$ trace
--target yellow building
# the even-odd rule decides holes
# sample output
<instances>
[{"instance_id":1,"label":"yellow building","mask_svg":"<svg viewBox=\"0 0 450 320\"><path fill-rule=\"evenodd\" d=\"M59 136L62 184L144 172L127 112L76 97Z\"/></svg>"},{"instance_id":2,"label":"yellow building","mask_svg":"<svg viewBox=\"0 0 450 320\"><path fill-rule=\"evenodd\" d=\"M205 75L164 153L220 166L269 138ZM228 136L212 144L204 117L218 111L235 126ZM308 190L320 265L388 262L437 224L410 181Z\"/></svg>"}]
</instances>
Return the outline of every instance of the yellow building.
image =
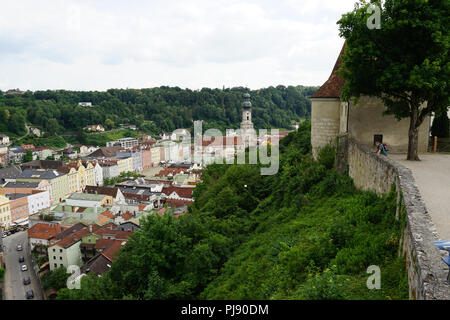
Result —
<instances>
[{"instance_id":1,"label":"yellow building","mask_svg":"<svg viewBox=\"0 0 450 320\"><path fill-rule=\"evenodd\" d=\"M125 158L119 158L116 160L119 170L119 174L123 172L135 171L133 169L133 160L131 157L127 157Z\"/></svg>"},{"instance_id":2,"label":"yellow building","mask_svg":"<svg viewBox=\"0 0 450 320\"><path fill-rule=\"evenodd\" d=\"M16 180L18 182L32 182L46 180L49 182L50 188L50 196L51 204L63 201L66 196L70 194L69 181L68 175L61 172L55 170L31 169L25 169Z\"/></svg>"},{"instance_id":3,"label":"yellow building","mask_svg":"<svg viewBox=\"0 0 450 320\"><path fill-rule=\"evenodd\" d=\"M73 193L81 191L80 189L79 180L79 176L78 172L74 167L70 168L67 166L62 167L58 168L58 171L62 173L67 174L68 178L69 188L69 193Z\"/></svg>"},{"instance_id":4,"label":"yellow building","mask_svg":"<svg viewBox=\"0 0 450 320\"><path fill-rule=\"evenodd\" d=\"M93 165L89 162L90 163L85 163L85 169L86 181L86 185L93 186L95 186L96 185L95 180L95 169ZM81 165L81 161L79 161L80 163Z\"/></svg>"},{"instance_id":5,"label":"yellow building","mask_svg":"<svg viewBox=\"0 0 450 320\"><path fill-rule=\"evenodd\" d=\"M4 229L2 230L6 230L10 227L11 223L11 214L9 200L8 198L3 196L4 195L0 195L0 226Z\"/></svg>"}]
</instances>

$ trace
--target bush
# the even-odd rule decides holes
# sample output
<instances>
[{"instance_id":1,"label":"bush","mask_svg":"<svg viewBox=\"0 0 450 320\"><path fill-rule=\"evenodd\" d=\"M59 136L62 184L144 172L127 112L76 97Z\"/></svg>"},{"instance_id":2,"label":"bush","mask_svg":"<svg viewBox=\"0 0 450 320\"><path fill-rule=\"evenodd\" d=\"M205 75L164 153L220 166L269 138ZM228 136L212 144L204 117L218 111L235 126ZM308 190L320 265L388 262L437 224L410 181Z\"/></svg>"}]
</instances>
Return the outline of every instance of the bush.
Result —
<instances>
[{"instance_id":1,"label":"bush","mask_svg":"<svg viewBox=\"0 0 450 320\"><path fill-rule=\"evenodd\" d=\"M311 275L308 279L305 284L300 287L296 294L299 299L312 300L342 300L348 298L346 294L345 294L349 285L349 278L343 277L337 275L335 266L326 269L322 274L318 272L314 275Z\"/></svg>"},{"instance_id":2,"label":"bush","mask_svg":"<svg viewBox=\"0 0 450 320\"><path fill-rule=\"evenodd\" d=\"M64 267L60 267L48 273L42 278L42 283L44 291L45 290L53 289L58 290L66 287L67 285L67 280L70 275L66 272L66 268Z\"/></svg>"},{"instance_id":3,"label":"bush","mask_svg":"<svg viewBox=\"0 0 450 320\"><path fill-rule=\"evenodd\" d=\"M1 268L0 269L0 279L2 279L3 278L5 273L5 269Z\"/></svg>"},{"instance_id":4,"label":"bush","mask_svg":"<svg viewBox=\"0 0 450 320\"><path fill-rule=\"evenodd\" d=\"M337 149L330 145L328 145L319 149L317 159L318 163L323 165L328 170L330 170L334 168Z\"/></svg>"}]
</instances>

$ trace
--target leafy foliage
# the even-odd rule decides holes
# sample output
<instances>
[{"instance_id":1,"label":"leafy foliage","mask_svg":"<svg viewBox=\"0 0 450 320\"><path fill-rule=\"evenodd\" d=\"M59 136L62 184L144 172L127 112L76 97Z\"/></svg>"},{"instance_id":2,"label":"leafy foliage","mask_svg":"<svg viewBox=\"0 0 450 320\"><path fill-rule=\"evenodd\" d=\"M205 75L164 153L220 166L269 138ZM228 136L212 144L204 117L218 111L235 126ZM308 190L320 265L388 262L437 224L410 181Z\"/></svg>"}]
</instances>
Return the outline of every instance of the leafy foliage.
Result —
<instances>
[{"instance_id":1,"label":"leafy foliage","mask_svg":"<svg viewBox=\"0 0 450 320\"><path fill-rule=\"evenodd\" d=\"M175 218L170 214L149 216L141 223L142 229L134 234L113 263L110 271L99 278L82 278L81 290L61 290L60 299L363 299L408 298L407 282L403 259L396 255L402 231L402 219L395 220L395 193L379 198L375 194L357 192L350 178L338 174L329 166L334 162L326 157L317 163L310 158L310 123L303 123L298 131L280 141L280 172L273 176L260 176L259 165L210 165L203 173L204 182L195 189L194 195L196 199L188 214ZM369 291L365 286L368 265L377 265L390 275L383 274L381 291Z\"/></svg>"},{"instance_id":2,"label":"leafy foliage","mask_svg":"<svg viewBox=\"0 0 450 320\"><path fill-rule=\"evenodd\" d=\"M64 267L60 267L52 271L50 271L45 275L43 276L42 281L43 289L46 290L52 289L57 290L68 287L67 286L67 280L70 275L66 272L66 268Z\"/></svg>"},{"instance_id":3,"label":"leafy foliage","mask_svg":"<svg viewBox=\"0 0 450 320\"><path fill-rule=\"evenodd\" d=\"M395 115L398 119L410 117L408 160L418 160L418 129L428 115L432 112L446 111L450 103L450 2L446 0L388 0L384 1L376 0L368 1L360 0L353 11L343 15L339 23L340 35L346 39L346 46L341 73L346 81L342 93L344 99L348 100L353 97L358 98L363 94L380 98L387 107L387 113ZM366 26L372 15L367 10L372 3L381 8L381 28L371 30ZM426 102L425 108L420 107Z\"/></svg>"},{"instance_id":4,"label":"leafy foliage","mask_svg":"<svg viewBox=\"0 0 450 320\"><path fill-rule=\"evenodd\" d=\"M219 89L204 89L197 91L175 87L160 87L148 89L111 89L104 92L49 91L26 92L22 95L5 95L0 92L0 132L7 133L14 137L26 134L25 123L30 123L53 135L61 134L65 131L78 131L88 125L101 124L108 130L120 124L128 123L136 125L139 129L152 134L158 134L163 131L170 132L178 128L193 128L193 120L204 120L203 129L216 128L223 131L227 128L238 128L241 121L242 99L245 88ZM253 107L253 120L256 128L290 128L293 121L309 118L311 107L308 97L316 91L317 87L289 86L278 86L259 90L251 91ZM83 135L75 135L75 141L70 142L104 145L93 141L82 142ZM77 104L82 101L89 101L93 103L93 107L84 107Z\"/></svg>"}]
</instances>

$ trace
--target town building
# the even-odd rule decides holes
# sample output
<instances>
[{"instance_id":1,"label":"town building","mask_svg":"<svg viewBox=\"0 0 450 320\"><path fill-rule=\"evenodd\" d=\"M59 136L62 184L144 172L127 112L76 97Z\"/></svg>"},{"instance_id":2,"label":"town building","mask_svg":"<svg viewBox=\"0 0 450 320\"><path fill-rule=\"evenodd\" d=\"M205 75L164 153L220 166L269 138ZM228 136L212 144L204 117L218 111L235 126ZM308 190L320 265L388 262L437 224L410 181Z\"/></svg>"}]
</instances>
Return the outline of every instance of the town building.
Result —
<instances>
[{"instance_id":1,"label":"town building","mask_svg":"<svg viewBox=\"0 0 450 320\"><path fill-rule=\"evenodd\" d=\"M0 194L0 226L5 230L9 229L11 225L11 219L10 202L8 198Z\"/></svg>"},{"instance_id":2,"label":"town building","mask_svg":"<svg viewBox=\"0 0 450 320\"><path fill-rule=\"evenodd\" d=\"M50 207L50 192L47 190L33 190L31 194L27 192L28 211L30 216L38 213Z\"/></svg>"},{"instance_id":3,"label":"town building","mask_svg":"<svg viewBox=\"0 0 450 320\"><path fill-rule=\"evenodd\" d=\"M24 163L20 166L22 170L29 169L34 169L55 170L64 165L63 161L48 160L42 159L41 160L37 160L29 162Z\"/></svg>"},{"instance_id":4,"label":"town building","mask_svg":"<svg viewBox=\"0 0 450 320\"><path fill-rule=\"evenodd\" d=\"M8 166L9 162L9 157L8 152L4 153L0 153L0 167L4 167Z\"/></svg>"},{"instance_id":5,"label":"town building","mask_svg":"<svg viewBox=\"0 0 450 320\"><path fill-rule=\"evenodd\" d=\"M79 193L74 193L67 199L65 205L73 207L91 208L104 207L110 207L114 205L114 200L112 196L108 195L99 194Z\"/></svg>"},{"instance_id":6,"label":"town building","mask_svg":"<svg viewBox=\"0 0 450 320\"><path fill-rule=\"evenodd\" d=\"M40 148L35 148L35 150L33 152L33 160L45 160L49 157L53 156L53 151L51 148L47 147L38 147Z\"/></svg>"},{"instance_id":7,"label":"town building","mask_svg":"<svg viewBox=\"0 0 450 320\"><path fill-rule=\"evenodd\" d=\"M50 243L50 239L63 231L63 227L59 224L49 223L37 223L27 230L30 246L32 251L36 246L41 247L48 246Z\"/></svg>"},{"instance_id":8,"label":"town building","mask_svg":"<svg viewBox=\"0 0 450 320\"><path fill-rule=\"evenodd\" d=\"M115 141L109 142L107 142L107 147L110 147L119 146L126 149L130 149L139 145L139 140L134 138L128 137L126 138L122 138Z\"/></svg>"},{"instance_id":9,"label":"town building","mask_svg":"<svg viewBox=\"0 0 450 320\"><path fill-rule=\"evenodd\" d=\"M132 158L132 170L130 171L141 172L143 171L143 164L142 151L138 150L134 151L130 151L128 152L126 151L122 151L117 153L117 158Z\"/></svg>"},{"instance_id":10,"label":"town building","mask_svg":"<svg viewBox=\"0 0 450 320\"><path fill-rule=\"evenodd\" d=\"M40 137L42 135L42 131L39 129L35 127L31 127L29 128L31 133L38 137Z\"/></svg>"},{"instance_id":11,"label":"town building","mask_svg":"<svg viewBox=\"0 0 450 320\"><path fill-rule=\"evenodd\" d=\"M79 102L78 104L79 106L88 107L92 107L92 102Z\"/></svg>"},{"instance_id":12,"label":"town building","mask_svg":"<svg viewBox=\"0 0 450 320\"><path fill-rule=\"evenodd\" d=\"M14 193L16 194L5 194L5 195L9 200L11 219L11 223L13 224L17 222L19 223L28 220L29 215L27 198L28 194L20 194Z\"/></svg>"},{"instance_id":13,"label":"town building","mask_svg":"<svg viewBox=\"0 0 450 320\"><path fill-rule=\"evenodd\" d=\"M119 168L117 164L117 162L105 160L99 160L98 163L102 169L103 180L105 179L109 179L118 177L119 175Z\"/></svg>"},{"instance_id":14,"label":"town building","mask_svg":"<svg viewBox=\"0 0 450 320\"><path fill-rule=\"evenodd\" d=\"M78 157L78 153L74 148L70 147L63 151L63 157L66 157L73 160L74 159L76 159Z\"/></svg>"},{"instance_id":15,"label":"town building","mask_svg":"<svg viewBox=\"0 0 450 320\"><path fill-rule=\"evenodd\" d=\"M51 189L47 180L41 180L43 181L23 182L9 182L5 184L2 188L2 192L6 194L11 193L25 193L30 194L34 192L35 191L48 191Z\"/></svg>"},{"instance_id":16,"label":"town building","mask_svg":"<svg viewBox=\"0 0 450 320\"><path fill-rule=\"evenodd\" d=\"M94 132L105 132L105 128L101 125L99 124L95 124L97 125L89 125L83 128L87 131Z\"/></svg>"},{"instance_id":17,"label":"town building","mask_svg":"<svg viewBox=\"0 0 450 320\"><path fill-rule=\"evenodd\" d=\"M111 187L91 186L86 186L84 192L89 193L87 194L104 195L110 196L113 198L113 202L114 204L121 203L125 203L125 198L119 188L115 187Z\"/></svg>"},{"instance_id":18,"label":"town building","mask_svg":"<svg viewBox=\"0 0 450 320\"><path fill-rule=\"evenodd\" d=\"M64 267L67 268L72 265L76 265L80 267L84 264L81 258L80 250L81 238L89 232L84 228L69 235L56 242L54 239L50 239L50 244L47 250L48 254L50 270L54 270L60 267Z\"/></svg>"},{"instance_id":19,"label":"town building","mask_svg":"<svg viewBox=\"0 0 450 320\"><path fill-rule=\"evenodd\" d=\"M2 134L0 134L0 144L4 145L8 145L10 144L10 140L9 136Z\"/></svg>"},{"instance_id":20,"label":"town building","mask_svg":"<svg viewBox=\"0 0 450 320\"><path fill-rule=\"evenodd\" d=\"M7 155L8 151L8 146L4 144L0 144L0 154L4 154L6 153Z\"/></svg>"},{"instance_id":21,"label":"town building","mask_svg":"<svg viewBox=\"0 0 450 320\"><path fill-rule=\"evenodd\" d=\"M50 199L52 204L55 203L60 202L70 193L68 176L67 174L63 174L55 170L47 170L39 169L35 170L31 169L26 169L21 173L17 179L18 182L33 182L45 180L49 181L50 189Z\"/></svg>"},{"instance_id":22,"label":"town building","mask_svg":"<svg viewBox=\"0 0 450 320\"><path fill-rule=\"evenodd\" d=\"M15 182L22 172L22 170L18 167L14 165L11 166L6 168L4 168L0 169L0 186L4 185L9 182Z\"/></svg>"},{"instance_id":23,"label":"town building","mask_svg":"<svg viewBox=\"0 0 450 320\"><path fill-rule=\"evenodd\" d=\"M26 151L21 148L23 147L19 146L14 146L9 148L8 153L9 162L14 163L19 163L23 162L23 159L26 153Z\"/></svg>"},{"instance_id":24,"label":"town building","mask_svg":"<svg viewBox=\"0 0 450 320\"><path fill-rule=\"evenodd\" d=\"M93 159L98 159L96 160L103 159L109 159L115 157L117 153L121 150L122 150L122 147L118 146L113 146L111 147L103 147L98 149L92 153L88 155L88 158Z\"/></svg>"}]
</instances>

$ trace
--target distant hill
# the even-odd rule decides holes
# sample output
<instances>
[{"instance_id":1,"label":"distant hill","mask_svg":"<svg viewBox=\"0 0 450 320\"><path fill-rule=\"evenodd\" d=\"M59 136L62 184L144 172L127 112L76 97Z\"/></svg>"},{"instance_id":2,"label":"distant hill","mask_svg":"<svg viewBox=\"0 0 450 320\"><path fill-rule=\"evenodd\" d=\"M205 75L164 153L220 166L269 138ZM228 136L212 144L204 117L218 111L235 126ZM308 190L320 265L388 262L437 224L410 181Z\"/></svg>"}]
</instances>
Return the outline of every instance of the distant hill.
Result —
<instances>
[{"instance_id":1,"label":"distant hill","mask_svg":"<svg viewBox=\"0 0 450 320\"><path fill-rule=\"evenodd\" d=\"M246 92L246 88L192 90L175 87L161 87L146 89L111 89L104 92L92 91L68 91L64 90L27 92L20 94L8 94L0 92L0 132L16 136L22 136L26 133L25 122L42 129L50 134L81 130L85 126L93 124L101 124L107 128L115 127L124 123L134 124L140 129L150 133L169 132L179 128L189 128L193 126L193 120L204 120L204 129L215 128L222 130L229 128L238 128L241 120L242 93ZM256 128L291 128L291 122L310 117L311 106L309 98L319 87L289 86L278 86L258 90L250 91L253 106L253 121ZM79 102L91 102L93 106L81 106Z\"/></svg>"}]
</instances>

